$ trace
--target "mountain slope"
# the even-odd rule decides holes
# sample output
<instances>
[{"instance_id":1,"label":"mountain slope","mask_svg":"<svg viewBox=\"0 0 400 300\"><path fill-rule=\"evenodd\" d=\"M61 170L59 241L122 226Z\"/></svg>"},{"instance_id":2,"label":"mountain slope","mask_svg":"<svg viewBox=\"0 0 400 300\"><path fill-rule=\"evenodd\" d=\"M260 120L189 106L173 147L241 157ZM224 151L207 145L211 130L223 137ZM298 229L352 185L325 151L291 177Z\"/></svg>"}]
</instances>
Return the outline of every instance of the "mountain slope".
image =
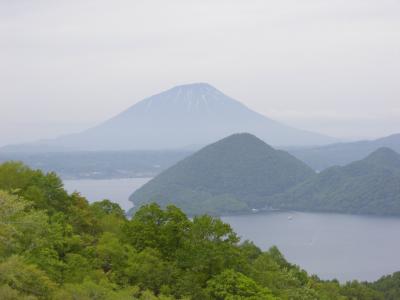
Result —
<instances>
[{"instance_id":1,"label":"mountain slope","mask_svg":"<svg viewBox=\"0 0 400 300\"><path fill-rule=\"evenodd\" d=\"M319 134L296 129L279 123L249 109L239 102L229 97L207 83L197 83L186 85L178 86L143 100L139 102L120 114L97 126L80 133L28 145L5 148L9 151L44 148L67 150L71 149L80 150L156 150L184 148L193 145L202 146L231 134L239 132L249 132L258 136L267 142L274 145L318 145L332 143L334 139Z\"/></svg>"},{"instance_id":2,"label":"mountain slope","mask_svg":"<svg viewBox=\"0 0 400 300\"><path fill-rule=\"evenodd\" d=\"M359 160L364 158L379 148L384 147L388 147L400 153L400 134L394 134L389 136L374 140L368 141L362 141L347 143L340 143L323 146L308 148L297 148L285 149L290 153L310 166L315 170L323 170L329 167L337 165L343 166L351 162Z\"/></svg>"},{"instance_id":3,"label":"mountain slope","mask_svg":"<svg viewBox=\"0 0 400 300\"><path fill-rule=\"evenodd\" d=\"M314 211L322 211L364 214L389 215L400 215L400 155L389 148L380 148L371 154L366 158L343 167L332 167L320 173L316 176L292 188L281 194L271 197L266 203L275 208Z\"/></svg>"},{"instance_id":4,"label":"mountain slope","mask_svg":"<svg viewBox=\"0 0 400 300\"><path fill-rule=\"evenodd\" d=\"M245 133L232 135L202 149L163 172L134 193L129 199L137 206L148 202L155 201L162 205L173 203L180 207L190 214L208 213L219 214L249 211L252 208L259 208L265 197L282 191L314 175L313 171L303 163L285 152L273 149L255 136Z\"/></svg>"}]
</instances>

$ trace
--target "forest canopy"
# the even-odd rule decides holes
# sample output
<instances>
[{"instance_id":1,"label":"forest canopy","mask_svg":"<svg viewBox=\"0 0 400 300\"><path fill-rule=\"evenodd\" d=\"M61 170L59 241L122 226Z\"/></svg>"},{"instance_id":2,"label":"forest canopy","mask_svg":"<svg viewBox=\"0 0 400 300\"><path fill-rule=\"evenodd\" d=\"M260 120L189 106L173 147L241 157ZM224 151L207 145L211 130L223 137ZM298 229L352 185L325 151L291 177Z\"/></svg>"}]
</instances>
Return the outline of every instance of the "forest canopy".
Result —
<instances>
[{"instance_id":1,"label":"forest canopy","mask_svg":"<svg viewBox=\"0 0 400 300\"><path fill-rule=\"evenodd\" d=\"M264 252L248 241L241 241L229 225L216 218L206 215L189 218L177 207L169 206L164 209L153 203L142 206L131 219L126 218L124 212L118 205L107 200L91 204L78 193L68 194L63 188L62 182L56 174L33 170L18 162L6 162L0 166L0 299L172 299L399 299L398 275L388 276L375 283L350 282L342 285L337 281L323 281L287 261L275 246Z\"/></svg>"}]
</instances>

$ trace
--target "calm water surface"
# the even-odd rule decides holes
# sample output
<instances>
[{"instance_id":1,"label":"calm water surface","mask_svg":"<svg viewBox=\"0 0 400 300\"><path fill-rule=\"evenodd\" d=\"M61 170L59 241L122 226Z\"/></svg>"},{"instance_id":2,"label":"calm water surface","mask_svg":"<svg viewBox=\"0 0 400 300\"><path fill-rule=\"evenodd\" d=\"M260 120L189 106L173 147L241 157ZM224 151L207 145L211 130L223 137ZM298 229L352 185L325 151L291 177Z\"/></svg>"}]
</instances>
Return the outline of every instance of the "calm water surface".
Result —
<instances>
[{"instance_id":1,"label":"calm water surface","mask_svg":"<svg viewBox=\"0 0 400 300\"><path fill-rule=\"evenodd\" d=\"M278 247L289 261L299 265L304 269L324 279L331 279L336 278L342 281L355 279L372 281L377 279L381 276L400 270L400 218L387 218L334 214L287 212L275 212L273 213L226 217L222 219L231 224L234 229L242 238L251 240L258 246L265 250L274 245ZM68 191L78 191L92 202L106 198L118 203L126 210L133 206L128 200L131 193L149 180L149 178L130 178L128 179L93 180L64 180L65 186Z\"/></svg>"},{"instance_id":2,"label":"calm water surface","mask_svg":"<svg viewBox=\"0 0 400 300\"><path fill-rule=\"evenodd\" d=\"M341 281L354 280L376 280L381 276L400 270L400 218L386 218L348 215L315 213L285 212L273 212L275 213L240 216L224 217L223 220L231 224L235 231L244 239L249 239L263 249L267 249L273 245L277 246L289 261L299 265L304 269L313 274L317 274L320 278L327 279L337 278Z\"/></svg>"},{"instance_id":3,"label":"calm water surface","mask_svg":"<svg viewBox=\"0 0 400 300\"><path fill-rule=\"evenodd\" d=\"M125 178L121 179L111 179L93 180L89 179L77 180L64 180L64 186L67 191L70 192L78 191L91 202L99 201L104 199L108 199L119 204L125 211L129 210L133 205L128 199L131 194L151 179L152 178Z\"/></svg>"}]
</instances>

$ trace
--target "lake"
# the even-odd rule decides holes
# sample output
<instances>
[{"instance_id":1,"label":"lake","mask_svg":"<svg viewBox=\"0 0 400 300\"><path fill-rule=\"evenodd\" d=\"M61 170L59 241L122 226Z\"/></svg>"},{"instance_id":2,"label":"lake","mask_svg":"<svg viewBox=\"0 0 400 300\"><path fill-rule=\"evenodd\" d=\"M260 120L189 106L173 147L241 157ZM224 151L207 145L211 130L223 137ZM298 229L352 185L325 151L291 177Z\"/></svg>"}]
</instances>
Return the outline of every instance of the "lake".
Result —
<instances>
[{"instance_id":1,"label":"lake","mask_svg":"<svg viewBox=\"0 0 400 300\"><path fill-rule=\"evenodd\" d=\"M297 264L310 273L316 274L323 279L332 279L336 278L342 282L354 279L372 281L380 277L400 270L400 218L390 218L319 213L284 212L275 212L271 213L228 217L221 218L226 222L230 223L233 228L242 238L250 240L263 249L276 245L290 262Z\"/></svg>"},{"instance_id":2,"label":"lake","mask_svg":"<svg viewBox=\"0 0 400 300\"><path fill-rule=\"evenodd\" d=\"M79 191L81 195L86 197L90 202L101 201L99 200L107 199L117 203L126 211L133 207L132 203L128 199L131 194L151 179L152 178L124 178L120 179L99 179L67 180L63 180L65 189L69 192Z\"/></svg>"},{"instance_id":3,"label":"lake","mask_svg":"<svg viewBox=\"0 0 400 300\"><path fill-rule=\"evenodd\" d=\"M297 264L310 273L315 274L324 279L338 278L341 282L355 279L373 281L380 277L400 270L400 218L390 218L320 213L284 212L267 213L226 217L221 218L230 224L243 239L249 239L262 249L266 250L275 244L290 262ZM77 190L91 202L106 198L118 203L126 210L132 207L132 203L127 200L132 192L150 180L149 178L129 178L127 179L93 180L64 180L65 188L70 192Z\"/></svg>"}]
</instances>

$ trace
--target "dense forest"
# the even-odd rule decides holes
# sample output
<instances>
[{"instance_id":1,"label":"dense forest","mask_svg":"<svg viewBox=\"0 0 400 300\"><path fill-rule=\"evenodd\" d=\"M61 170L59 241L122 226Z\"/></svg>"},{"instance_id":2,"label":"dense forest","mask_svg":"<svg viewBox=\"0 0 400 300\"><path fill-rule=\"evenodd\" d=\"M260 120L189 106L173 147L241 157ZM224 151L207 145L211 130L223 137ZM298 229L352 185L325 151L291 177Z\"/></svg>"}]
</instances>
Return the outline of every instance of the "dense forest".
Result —
<instances>
[{"instance_id":1,"label":"dense forest","mask_svg":"<svg viewBox=\"0 0 400 300\"><path fill-rule=\"evenodd\" d=\"M388 148L380 148L362 160L351 163L343 167L338 166L329 168L300 184L278 195L274 195L267 200L267 204L276 208L309 211L320 211L357 214L390 215L400 216L400 154Z\"/></svg>"},{"instance_id":2,"label":"dense forest","mask_svg":"<svg viewBox=\"0 0 400 300\"><path fill-rule=\"evenodd\" d=\"M276 150L255 136L247 133L242 133L229 136L205 147L192 155L174 165L134 192L130 199L134 203L139 205L155 201L163 207L169 204L176 205L191 215L206 213L215 215L241 213L264 207L264 199L268 196L282 192L315 175L314 171L301 161L284 151Z\"/></svg>"},{"instance_id":3,"label":"dense forest","mask_svg":"<svg viewBox=\"0 0 400 300\"><path fill-rule=\"evenodd\" d=\"M20 163L8 162L0 166L0 299L6 300L17 299L147 299L344 299L399 299L399 274L385 277L375 283L350 282L342 285L335 281L324 281L309 275L298 267L287 262L276 247L264 252L248 241L241 241L229 225L216 218L206 215L198 216L190 219L178 208L172 205L162 210L156 203L142 206L130 220L126 218L123 211L118 205L107 200L90 204L77 193L69 194L63 189L62 181L53 173L45 174L41 171L31 169Z\"/></svg>"}]
</instances>

